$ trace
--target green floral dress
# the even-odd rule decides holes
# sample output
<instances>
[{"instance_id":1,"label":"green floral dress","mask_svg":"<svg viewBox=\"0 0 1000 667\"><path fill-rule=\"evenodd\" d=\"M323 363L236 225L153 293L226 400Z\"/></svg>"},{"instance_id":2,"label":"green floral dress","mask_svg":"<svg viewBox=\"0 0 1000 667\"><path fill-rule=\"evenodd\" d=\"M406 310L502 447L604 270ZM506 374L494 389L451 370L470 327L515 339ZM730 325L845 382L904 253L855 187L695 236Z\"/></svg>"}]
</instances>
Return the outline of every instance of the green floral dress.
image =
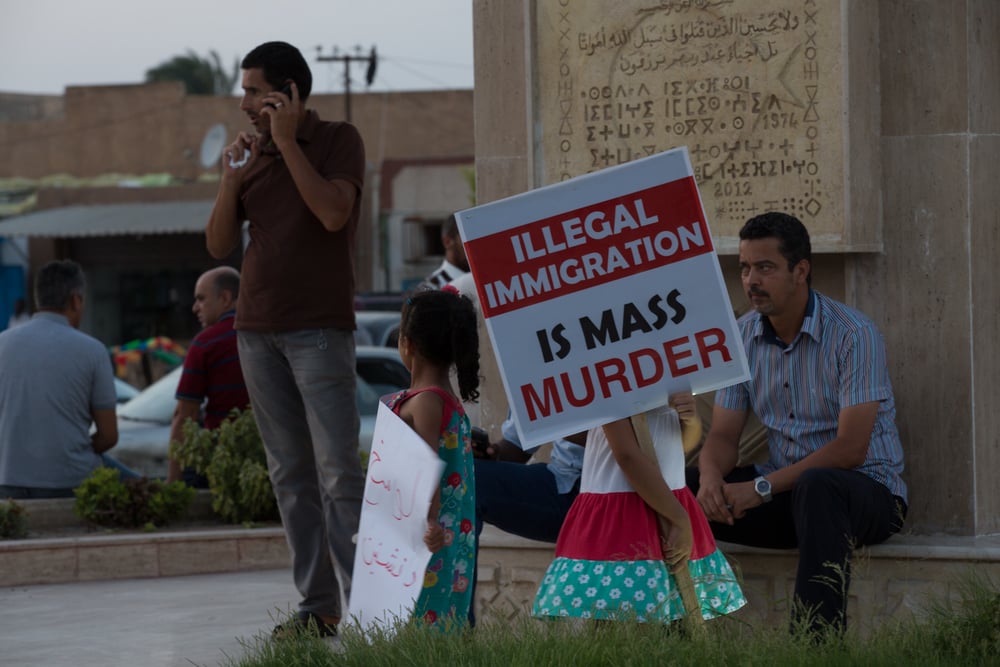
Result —
<instances>
[{"instance_id":1,"label":"green floral dress","mask_svg":"<svg viewBox=\"0 0 1000 667\"><path fill-rule=\"evenodd\" d=\"M440 483L441 506L440 511L440 522L445 532L445 547L432 555L424 575L424 583L415 605L414 618L421 619L444 632L459 631L467 625L472 599L472 580L476 554L474 461L471 445L471 425L460 402L448 392L435 386L415 391L404 390L389 397L387 404L396 414L405 401L423 391L430 391L441 397L445 404L439 431L438 455L445 464Z\"/></svg>"}]
</instances>

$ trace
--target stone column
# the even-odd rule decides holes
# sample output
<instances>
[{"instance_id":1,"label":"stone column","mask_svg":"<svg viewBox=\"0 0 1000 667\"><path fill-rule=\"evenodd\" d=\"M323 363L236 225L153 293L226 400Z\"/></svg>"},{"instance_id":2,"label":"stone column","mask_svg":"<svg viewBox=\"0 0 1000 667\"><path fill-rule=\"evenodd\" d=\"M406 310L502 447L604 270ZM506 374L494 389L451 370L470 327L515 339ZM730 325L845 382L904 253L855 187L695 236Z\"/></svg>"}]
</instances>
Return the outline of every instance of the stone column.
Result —
<instances>
[{"instance_id":1,"label":"stone column","mask_svg":"<svg viewBox=\"0 0 1000 667\"><path fill-rule=\"evenodd\" d=\"M949 2L882 0L879 4L879 58L881 74L882 220L883 253L848 258L846 277L852 302L878 320L885 334L897 400L898 422L908 455L906 476L911 494L909 527L916 532L982 535L1000 532L1000 499L996 476L1000 466L1000 307L1000 287L995 266L1000 250L1000 190L998 183L1000 149L1000 53L995 39L1000 33L1000 4L989 0Z\"/></svg>"},{"instance_id":2,"label":"stone column","mask_svg":"<svg viewBox=\"0 0 1000 667\"><path fill-rule=\"evenodd\" d=\"M994 37L1000 33L1000 4L987 0L938 3L927 0L727 0L589 3L578 0L476 0L475 13L477 190L480 203L681 145L688 146L734 305L745 305L735 270L736 231L746 218L767 209L785 210L798 216L812 231L817 288L868 313L885 333L897 401L897 418L906 450L911 502L908 530L919 533L985 534L1000 531L1000 495L995 491L1000 452L998 283L991 264L1000 249L1000 189L995 185L1000 146L1000 60ZM486 403L505 402L499 383L487 384Z\"/></svg>"}]
</instances>

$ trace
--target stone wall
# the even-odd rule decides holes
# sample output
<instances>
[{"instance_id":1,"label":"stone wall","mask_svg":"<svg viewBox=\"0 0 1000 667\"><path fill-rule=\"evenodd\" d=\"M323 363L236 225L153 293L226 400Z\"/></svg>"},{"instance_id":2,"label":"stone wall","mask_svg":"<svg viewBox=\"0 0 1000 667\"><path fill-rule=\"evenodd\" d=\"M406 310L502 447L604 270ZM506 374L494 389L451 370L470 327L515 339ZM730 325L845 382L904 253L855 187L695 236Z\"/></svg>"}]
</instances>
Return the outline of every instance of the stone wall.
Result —
<instances>
[{"instance_id":1,"label":"stone wall","mask_svg":"<svg viewBox=\"0 0 1000 667\"><path fill-rule=\"evenodd\" d=\"M821 1L618 2L613 9L564 0L481 0L475 5L477 200L489 202L602 164L606 148L609 162L641 155L648 145L617 141L620 112L612 96L619 90L633 108L651 101L655 116L651 151L687 144L691 153L710 144L703 126L710 117L715 129L731 131L738 110L755 99L766 106L742 122L754 132L719 137L719 154L741 175L744 162L767 162L785 159L782 143L787 138L791 163L822 161L773 179L755 177L741 201L723 188L720 200L706 177L717 165L704 161L699 181L709 218L734 306L746 308L735 267L733 234L740 217L769 207L793 211L818 233L813 251L817 288L864 311L880 326L886 340L911 494L907 529L926 534L986 535L1000 531L1000 496L993 478L1000 464L1000 361L995 342L1000 334L1000 283L987 264L1000 253L1000 191L994 184L1000 149L1000 56L992 40L1000 31L1000 4L986 0L962 0L942 4L927 0ZM759 33L736 65L711 59L721 45L747 43L738 39L703 48L710 27ZM506 399L487 362L484 387L486 426L499 426ZM771 113L801 113L797 128L757 131ZM651 40L688 34L686 49L657 48ZM707 62L685 68L684 54L701 53ZM825 188L821 207L809 206L814 186ZM766 108L770 95L781 88L781 111ZM655 69L676 60L681 78ZM716 115L702 114L699 99L718 106ZM757 187L770 179L782 186L777 192ZM743 159L760 140L758 158ZM641 121L625 131L646 132ZM686 137L690 120L699 134ZM752 95L733 90L735 80ZM577 143L562 151L567 136ZM834 125L809 124L817 117Z\"/></svg>"},{"instance_id":2,"label":"stone wall","mask_svg":"<svg viewBox=\"0 0 1000 667\"><path fill-rule=\"evenodd\" d=\"M851 629L862 634L890 620L903 621L926 613L932 603L957 599L970 578L979 577L979 582L1000 581L1000 538L928 538L900 535L879 546L862 549L855 553L848 604L848 618ZM484 620L508 620L520 614L529 613L541 579L553 556L554 545L522 539L487 526L483 532L476 597L478 617ZM792 595L798 554L796 550L760 549L725 543L719 543L739 579L749 603L733 617L755 625L771 627L788 623L789 601Z\"/></svg>"}]
</instances>

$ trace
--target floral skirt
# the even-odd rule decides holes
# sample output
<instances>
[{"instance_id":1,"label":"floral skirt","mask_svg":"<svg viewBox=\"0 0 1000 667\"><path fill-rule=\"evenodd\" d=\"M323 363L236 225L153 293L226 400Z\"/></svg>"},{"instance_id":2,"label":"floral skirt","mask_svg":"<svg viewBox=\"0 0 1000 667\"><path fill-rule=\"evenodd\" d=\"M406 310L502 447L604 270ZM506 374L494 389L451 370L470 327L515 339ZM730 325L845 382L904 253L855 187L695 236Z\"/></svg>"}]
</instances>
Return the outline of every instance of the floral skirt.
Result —
<instances>
[{"instance_id":1,"label":"floral skirt","mask_svg":"<svg viewBox=\"0 0 1000 667\"><path fill-rule=\"evenodd\" d=\"M570 510L557 543L555 560L548 568L534 602L532 613L537 617L575 617L589 619L614 619L669 623L686 615L678 584L664 561L656 515L635 492L605 494L581 493ZM707 522L691 492L685 487L673 492L690 515L694 536L692 558L687 565L698 597L703 618L708 619L734 612L746 604L746 599L727 560L715 545Z\"/></svg>"}]
</instances>

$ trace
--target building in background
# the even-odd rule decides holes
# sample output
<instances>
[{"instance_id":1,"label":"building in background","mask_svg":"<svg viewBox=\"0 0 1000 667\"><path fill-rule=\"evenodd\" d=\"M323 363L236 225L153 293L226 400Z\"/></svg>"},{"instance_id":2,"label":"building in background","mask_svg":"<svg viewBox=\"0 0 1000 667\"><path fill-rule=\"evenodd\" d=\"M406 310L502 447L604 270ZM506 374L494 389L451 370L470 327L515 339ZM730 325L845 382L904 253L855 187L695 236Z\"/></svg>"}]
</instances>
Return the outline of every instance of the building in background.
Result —
<instances>
[{"instance_id":1,"label":"building in background","mask_svg":"<svg viewBox=\"0 0 1000 667\"><path fill-rule=\"evenodd\" d=\"M197 275L218 263L206 252L202 231L217 190L220 149L248 125L235 97L187 96L180 82L67 88L64 96L0 95L0 311L23 295L35 268L54 258L71 258L83 264L89 279L88 309L82 327L109 345L157 335L186 341L198 330L190 315L190 298ZM473 205L472 90L351 94L352 117L366 143L368 167L358 239L358 292L398 292L413 285L441 262L440 225L451 212ZM344 117L343 95L312 95L308 104L328 120ZM239 252L225 261L239 267Z\"/></svg>"}]
</instances>

